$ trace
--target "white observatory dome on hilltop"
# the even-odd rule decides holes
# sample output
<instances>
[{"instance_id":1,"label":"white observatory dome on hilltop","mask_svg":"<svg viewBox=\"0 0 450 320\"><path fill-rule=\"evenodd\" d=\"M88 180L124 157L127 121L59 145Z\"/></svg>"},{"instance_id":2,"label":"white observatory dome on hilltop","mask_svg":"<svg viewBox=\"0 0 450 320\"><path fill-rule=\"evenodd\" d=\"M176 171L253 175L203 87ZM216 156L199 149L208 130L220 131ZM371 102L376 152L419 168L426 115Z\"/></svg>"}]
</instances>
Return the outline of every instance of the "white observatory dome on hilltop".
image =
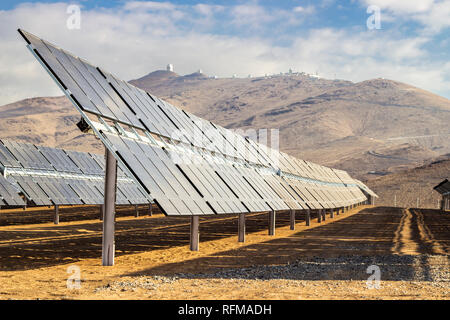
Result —
<instances>
[{"instance_id":1,"label":"white observatory dome on hilltop","mask_svg":"<svg viewBox=\"0 0 450 320\"><path fill-rule=\"evenodd\" d=\"M166 68L167 71L173 72L174 68L173 70L173 65L172 64L168 64Z\"/></svg>"}]
</instances>

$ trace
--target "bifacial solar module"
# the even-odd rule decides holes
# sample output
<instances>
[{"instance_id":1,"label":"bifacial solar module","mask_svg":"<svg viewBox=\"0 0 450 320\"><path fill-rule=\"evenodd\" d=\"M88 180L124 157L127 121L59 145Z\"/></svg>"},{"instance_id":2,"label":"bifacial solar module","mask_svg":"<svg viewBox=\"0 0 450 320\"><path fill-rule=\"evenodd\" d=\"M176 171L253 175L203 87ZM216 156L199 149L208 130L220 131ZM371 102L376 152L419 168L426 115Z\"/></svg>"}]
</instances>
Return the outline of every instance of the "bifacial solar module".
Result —
<instances>
[{"instance_id":1,"label":"bifacial solar module","mask_svg":"<svg viewBox=\"0 0 450 320\"><path fill-rule=\"evenodd\" d=\"M86 153L65 150L9 141L0 141L0 148L2 156L2 166L8 177L16 185L29 201L31 205L41 206L54 204L60 205L102 204L104 200L103 190L104 186L104 160L103 156ZM139 204L150 203L151 199L141 191L133 180L126 176L123 171L119 170L117 186L119 190L116 204ZM15 162L15 154L19 160ZM12 200L5 201L8 205Z\"/></svg>"},{"instance_id":2,"label":"bifacial solar module","mask_svg":"<svg viewBox=\"0 0 450 320\"><path fill-rule=\"evenodd\" d=\"M345 206L364 201L366 198L361 190L363 184L354 180L344 171L329 168L295 158L285 153L277 151L176 107L116 77L108 72L85 61L23 30L19 30L33 53L73 103L85 121L118 161L119 175L131 177L139 187L131 190L129 185L118 186L118 199L140 197L139 193L154 200L166 215L191 215L257 212L276 210L326 209ZM104 159L99 157L84 157L72 152L68 156L84 174L99 174L104 171Z\"/></svg>"},{"instance_id":3,"label":"bifacial solar module","mask_svg":"<svg viewBox=\"0 0 450 320\"><path fill-rule=\"evenodd\" d=\"M35 181L29 176L26 176L13 174L9 175L20 187L23 192L28 200L32 201L36 206L48 206L53 204L49 197Z\"/></svg>"},{"instance_id":4,"label":"bifacial solar module","mask_svg":"<svg viewBox=\"0 0 450 320\"><path fill-rule=\"evenodd\" d=\"M42 146L37 146L38 149L47 160L49 161L56 171L60 172L75 173L79 174L82 173L80 169L71 159L64 150Z\"/></svg>"},{"instance_id":5,"label":"bifacial solar module","mask_svg":"<svg viewBox=\"0 0 450 320\"><path fill-rule=\"evenodd\" d=\"M0 205L17 206L23 206L26 204L23 200L19 195L19 193L9 181L2 176L0 174Z\"/></svg>"},{"instance_id":6,"label":"bifacial solar module","mask_svg":"<svg viewBox=\"0 0 450 320\"><path fill-rule=\"evenodd\" d=\"M18 168L22 167L18 161L4 145L2 143L0 139L0 165L4 167Z\"/></svg>"},{"instance_id":7,"label":"bifacial solar module","mask_svg":"<svg viewBox=\"0 0 450 320\"><path fill-rule=\"evenodd\" d=\"M73 151L66 151L69 157L76 165L79 168L83 174L90 175L100 175L104 174L104 171L97 161L92 158L89 154L81 152Z\"/></svg>"}]
</instances>

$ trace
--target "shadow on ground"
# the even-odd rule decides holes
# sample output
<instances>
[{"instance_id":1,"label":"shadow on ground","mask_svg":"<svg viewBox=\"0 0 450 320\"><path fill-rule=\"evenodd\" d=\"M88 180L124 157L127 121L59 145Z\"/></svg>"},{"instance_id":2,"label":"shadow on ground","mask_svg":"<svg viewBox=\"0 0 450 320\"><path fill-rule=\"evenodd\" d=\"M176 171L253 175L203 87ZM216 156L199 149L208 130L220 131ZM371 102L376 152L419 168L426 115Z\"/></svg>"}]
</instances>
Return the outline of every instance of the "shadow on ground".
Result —
<instances>
[{"instance_id":1,"label":"shadow on ground","mask_svg":"<svg viewBox=\"0 0 450 320\"><path fill-rule=\"evenodd\" d=\"M366 271L369 266L374 265L380 268L383 280L415 280L432 281L429 255L436 254L428 244L419 245L417 255L397 254L396 250L410 244L407 235L403 235L404 227L401 223L405 211L400 208L379 207L362 210L361 212L336 222L299 232L289 237L276 239L250 245L244 247L178 263L166 264L127 276L136 276L162 274L193 278L223 278L268 279L327 280L366 280L371 275ZM437 210L423 210L422 214L435 240L441 243L448 243L450 235L448 231L450 224L450 216ZM416 219L411 219L411 233L412 241L421 242ZM200 275L196 270L204 269L206 265L210 271ZM445 261L449 256L442 256Z\"/></svg>"},{"instance_id":2,"label":"shadow on ground","mask_svg":"<svg viewBox=\"0 0 450 320\"><path fill-rule=\"evenodd\" d=\"M242 246L237 249L220 252L176 263L166 263L135 274L128 274L123 276L193 274L189 277L203 277L218 278L235 277L258 279L272 278L321 280L328 279L368 279L367 267L372 264L380 266L384 279L400 280L417 279L417 274L421 273L421 279L432 279L428 254L435 254L433 243L439 243L448 255L450 216L437 210L420 210L420 218L412 208L410 235L417 244L418 255L397 255L395 251L407 245L409 240L403 233L405 210L399 208L378 207L365 209L358 213L333 222L295 233L288 237L272 239L268 236L267 241ZM100 221L66 225L26 226L6 227L0 228L0 271L31 269L70 263L89 258L101 259L102 226ZM163 250L178 246L187 246L189 242L189 217L166 217L155 215L150 218L119 220L116 224L116 256L158 250ZM237 216L200 218L201 242L233 237L230 241L237 241ZM247 234L267 230L267 214L248 215L246 224ZM276 218L277 227L289 226L289 213L280 212ZM236 271L230 275L226 271L233 268L252 268L245 271ZM427 231L427 239L421 239L424 227ZM198 274L198 270L207 270L208 275ZM305 223L300 215L297 222ZM276 267L253 267L272 265Z\"/></svg>"},{"instance_id":3,"label":"shadow on ground","mask_svg":"<svg viewBox=\"0 0 450 320\"><path fill-rule=\"evenodd\" d=\"M67 224L39 226L32 227L28 226L0 229L0 271L33 269L62 264L74 263L83 259L92 258L101 259L102 231L102 225L100 221L75 224ZM135 219L121 220L116 221L116 256L131 254L155 250L163 250L178 246L185 246L189 244L190 217L166 217L160 214L156 214L151 217ZM201 241L210 241L230 237L237 236L237 216L224 216L222 217L200 217L200 223ZM248 233L257 232L267 229L267 213L247 215L246 229ZM289 224L289 214L280 212L277 216L276 226L281 227Z\"/></svg>"}]
</instances>

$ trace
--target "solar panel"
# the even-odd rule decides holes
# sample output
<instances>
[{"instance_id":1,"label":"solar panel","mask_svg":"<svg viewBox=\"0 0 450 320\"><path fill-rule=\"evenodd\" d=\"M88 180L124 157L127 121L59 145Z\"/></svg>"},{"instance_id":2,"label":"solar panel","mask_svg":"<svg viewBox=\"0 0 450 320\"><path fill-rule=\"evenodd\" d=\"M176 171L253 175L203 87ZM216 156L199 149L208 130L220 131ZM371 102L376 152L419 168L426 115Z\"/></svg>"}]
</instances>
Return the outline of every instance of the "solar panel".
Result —
<instances>
[{"instance_id":1,"label":"solar panel","mask_svg":"<svg viewBox=\"0 0 450 320\"><path fill-rule=\"evenodd\" d=\"M0 175L0 205L19 206L23 206L26 204L25 203L21 197L19 196L19 192L15 188L7 179Z\"/></svg>"},{"instance_id":2,"label":"solar panel","mask_svg":"<svg viewBox=\"0 0 450 320\"><path fill-rule=\"evenodd\" d=\"M8 149L4 146L2 141L0 139L0 164L4 167L20 168L21 166L19 162L17 160Z\"/></svg>"},{"instance_id":3,"label":"solar panel","mask_svg":"<svg viewBox=\"0 0 450 320\"><path fill-rule=\"evenodd\" d=\"M10 141L0 141L2 159L4 167L4 172L17 188L33 204L39 206L56 204L54 205L100 204L104 202L103 190L104 186L104 157L99 155L65 150ZM120 191L117 198L117 204L142 204L151 202L149 196L142 192L136 184L123 170L119 170L117 185ZM13 200L9 199L8 201L2 200L2 203L10 204ZM21 199L15 200L23 205ZM16 160L15 155L19 158L20 162ZM8 195L3 189L3 194Z\"/></svg>"},{"instance_id":4,"label":"solar panel","mask_svg":"<svg viewBox=\"0 0 450 320\"><path fill-rule=\"evenodd\" d=\"M34 145L26 143L19 143L12 141L4 141L4 144L8 149L14 156L14 157L18 159L23 167L27 169L52 170L53 168L49 162L43 156L37 149Z\"/></svg>"},{"instance_id":5,"label":"solar panel","mask_svg":"<svg viewBox=\"0 0 450 320\"><path fill-rule=\"evenodd\" d=\"M38 206L46 206L54 204L50 201L49 197L42 189L30 176L26 176L18 175L12 174L14 175L9 175L20 187L28 199Z\"/></svg>"},{"instance_id":6,"label":"solar panel","mask_svg":"<svg viewBox=\"0 0 450 320\"><path fill-rule=\"evenodd\" d=\"M295 158L287 154L272 149L178 108L51 44L19 29L31 50L74 104L93 131L118 161L119 177L134 179L136 189L130 190L131 184L124 184L118 187L118 201L133 201L143 195L152 198L166 215L189 215L258 212L273 210L289 210L335 208L364 201L366 198L361 190L367 187L351 178L345 171L332 169ZM67 152L68 156L84 174L99 174L105 170L104 157L80 155L74 152Z\"/></svg>"},{"instance_id":7,"label":"solar panel","mask_svg":"<svg viewBox=\"0 0 450 320\"><path fill-rule=\"evenodd\" d=\"M37 146L38 149L42 154L51 164L57 171L62 172L81 173L81 171L78 167L62 149L58 149L42 146Z\"/></svg>"}]
</instances>

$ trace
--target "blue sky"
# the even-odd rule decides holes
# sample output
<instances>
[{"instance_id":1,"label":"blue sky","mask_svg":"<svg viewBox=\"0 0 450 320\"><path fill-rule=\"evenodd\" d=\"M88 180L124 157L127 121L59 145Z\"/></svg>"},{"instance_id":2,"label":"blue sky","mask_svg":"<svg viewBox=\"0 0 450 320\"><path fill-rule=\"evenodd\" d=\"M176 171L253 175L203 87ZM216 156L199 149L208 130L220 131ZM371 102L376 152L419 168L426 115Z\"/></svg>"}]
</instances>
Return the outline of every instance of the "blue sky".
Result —
<instances>
[{"instance_id":1,"label":"blue sky","mask_svg":"<svg viewBox=\"0 0 450 320\"><path fill-rule=\"evenodd\" d=\"M16 32L17 27L21 27L63 47L126 79L136 78L172 63L179 74L186 74L202 69L206 74L229 78L233 73L243 77L285 72L290 68L296 71L315 73L327 78L339 78L356 82L381 77L402 81L450 98L450 0L380 0L256 1L99 1L7 1L0 2L0 93L0 105L31 96L60 95L59 91L28 53ZM80 6L80 28L69 29L66 24L71 15L67 10L72 3ZM368 29L367 22L373 12L367 13L369 7L379 10L380 28Z\"/></svg>"}]
</instances>

